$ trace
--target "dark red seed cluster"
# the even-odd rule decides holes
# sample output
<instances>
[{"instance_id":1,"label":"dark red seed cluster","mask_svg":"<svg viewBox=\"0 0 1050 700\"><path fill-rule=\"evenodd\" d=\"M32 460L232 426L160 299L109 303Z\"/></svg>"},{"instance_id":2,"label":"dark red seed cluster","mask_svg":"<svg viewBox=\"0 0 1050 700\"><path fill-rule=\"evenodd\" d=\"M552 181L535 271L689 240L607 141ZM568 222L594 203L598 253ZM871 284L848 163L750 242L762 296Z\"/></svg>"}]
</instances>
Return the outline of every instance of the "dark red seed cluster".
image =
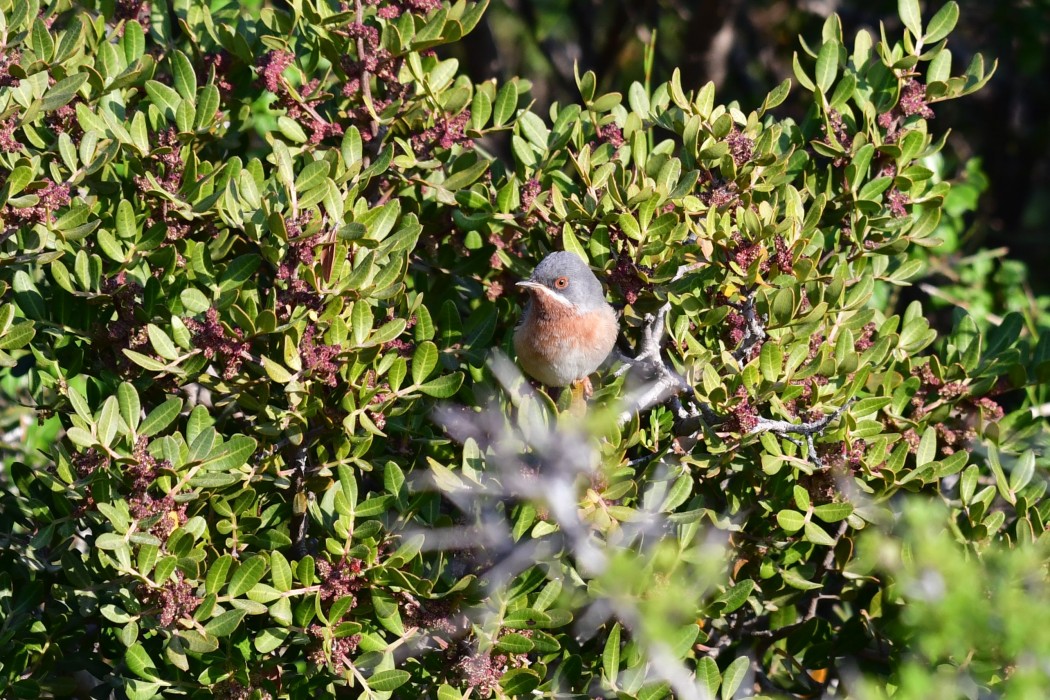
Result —
<instances>
[{"instance_id":1,"label":"dark red seed cluster","mask_svg":"<svg viewBox=\"0 0 1050 700\"><path fill-rule=\"evenodd\" d=\"M332 388L337 385L339 365L335 359L341 351L341 345L327 345L317 342L316 338L320 334L315 325L309 324L306 329L300 342L299 349L300 356L306 369L312 374L314 378Z\"/></svg>"},{"instance_id":2,"label":"dark red seed cluster","mask_svg":"<svg viewBox=\"0 0 1050 700\"><path fill-rule=\"evenodd\" d=\"M753 155L754 141L741 132L737 131L735 126L725 140L729 148L729 152L737 166L740 167L751 159Z\"/></svg>"},{"instance_id":3,"label":"dark red seed cluster","mask_svg":"<svg viewBox=\"0 0 1050 700\"><path fill-rule=\"evenodd\" d=\"M222 360L223 368L222 377L227 380L236 376L249 349L249 343L243 340L243 332L239 329L233 329L232 333L228 333L219 319L219 312L214 307L207 310L204 322L192 318L184 319L184 323L193 334L193 344L202 351L206 358Z\"/></svg>"},{"instance_id":4,"label":"dark red seed cluster","mask_svg":"<svg viewBox=\"0 0 1050 700\"><path fill-rule=\"evenodd\" d=\"M465 110L457 115L451 116L441 113L433 113L434 126L412 136L411 141L413 149L419 158L428 158L436 148L447 150L456 145L460 145L467 149L473 147L473 140L466 135L465 130L470 118L470 110Z\"/></svg>"},{"instance_id":5,"label":"dark red seed cluster","mask_svg":"<svg viewBox=\"0 0 1050 700\"><path fill-rule=\"evenodd\" d=\"M148 587L144 585L138 588L138 597L141 603L145 606L156 609L157 619L161 626L166 629L171 629L176 621L191 617L193 613L200 604L202 599L194 595L194 587L186 582L184 574L176 569L175 580L170 580L159 588Z\"/></svg>"}]
</instances>

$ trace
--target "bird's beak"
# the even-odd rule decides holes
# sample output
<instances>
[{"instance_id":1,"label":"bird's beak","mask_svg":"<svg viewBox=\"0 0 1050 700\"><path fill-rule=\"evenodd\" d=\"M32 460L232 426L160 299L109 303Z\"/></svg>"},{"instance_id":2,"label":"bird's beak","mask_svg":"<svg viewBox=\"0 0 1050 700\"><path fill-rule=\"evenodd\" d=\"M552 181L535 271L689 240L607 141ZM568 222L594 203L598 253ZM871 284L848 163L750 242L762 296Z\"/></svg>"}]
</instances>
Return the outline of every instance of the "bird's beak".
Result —
<instances>
[{"instance_id":1,"label":"bird's beak","mask_svg":"<svg viewBox=\"0 0 1050 700\"><path fill-rule=\"evenodd\" d=\"M516 286L524 288L528 290L537 289L541 289L544 287L542 285L536 282L529 280L516 282Z\"/></svg>"}]
</instances>

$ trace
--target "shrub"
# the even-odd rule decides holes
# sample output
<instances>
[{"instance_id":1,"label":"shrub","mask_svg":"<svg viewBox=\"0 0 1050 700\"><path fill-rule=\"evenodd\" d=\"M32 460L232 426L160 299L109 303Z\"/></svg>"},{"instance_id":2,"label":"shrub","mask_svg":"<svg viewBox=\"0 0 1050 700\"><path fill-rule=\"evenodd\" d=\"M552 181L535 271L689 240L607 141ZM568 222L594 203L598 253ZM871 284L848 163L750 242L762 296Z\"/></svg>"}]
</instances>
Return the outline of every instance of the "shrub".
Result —
<instances>
[{"instance_id":1,"label":"shrub","mask_svg":"<svg viewBox=\"0 0 1050 700\"><path fill-rule=\"evenodd\" d=\"M3 174L0 350L6 394L43 422L6 464L0 585L2 677L10 695L304 697L309 693L441 698L559 692L647 698L831 691L925 697L932 678L944 689L1045 687L1047 673L1016 635L1046 636L1035 616L1016 624L1026 589L1047 596L1042 577L1016 581L1045 553L1042 434L1020 391L1046 373L1046 343L1021 353L1018 314L985 333L964 313L940 340L916 302L895 314L895 292L921 269L915 246L931 246L950 184L925 165L945 139L930 129L937 103L978 90L990 76L979 56L956 78L945 41L959 12L951 2L923 23L915 0L901 0L904 39L844 38L836 17L796 60L796 80L814 98L801 122L774 114L791 84L778 85L759 108L717 104L713 86L633 84L624 96L596 93L594 73L578 76L581 103L531 112L527 80L473 83L435 49L458 41L479 22L486 4L429 0L309 1L251 11L234 4L117 2L75 7L16 1L4 9L0 139ZM587 413L527 386L503 358L519 308L512 285L550 249L575 250L605 274L623 313L625 374L607 374ZM891 529L905 492L945 505L911 510L915 528ZM949 637L930 626L964 625L986 595L1003 604Z\"/></svg>"}]
</instances>

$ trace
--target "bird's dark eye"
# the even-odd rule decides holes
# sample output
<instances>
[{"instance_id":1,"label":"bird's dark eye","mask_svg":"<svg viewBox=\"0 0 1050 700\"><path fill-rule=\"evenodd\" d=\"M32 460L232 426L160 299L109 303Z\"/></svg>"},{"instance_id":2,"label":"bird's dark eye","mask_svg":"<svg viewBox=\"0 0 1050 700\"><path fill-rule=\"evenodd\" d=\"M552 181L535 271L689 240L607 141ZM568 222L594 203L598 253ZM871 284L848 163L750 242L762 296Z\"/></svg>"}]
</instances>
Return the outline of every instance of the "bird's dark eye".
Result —
<instances>
[{"instance_id":1,"label":"bird's dark eye","mask_svg":"<svg viewBox=\"0 0 1050 700\"><path fill-rule=\"evenodd\" d=\"M569 283L569 279L563 276L556 279L554 283L555 288L560 289L564 289L568 287Z\"/></svg>"}]
</instances>

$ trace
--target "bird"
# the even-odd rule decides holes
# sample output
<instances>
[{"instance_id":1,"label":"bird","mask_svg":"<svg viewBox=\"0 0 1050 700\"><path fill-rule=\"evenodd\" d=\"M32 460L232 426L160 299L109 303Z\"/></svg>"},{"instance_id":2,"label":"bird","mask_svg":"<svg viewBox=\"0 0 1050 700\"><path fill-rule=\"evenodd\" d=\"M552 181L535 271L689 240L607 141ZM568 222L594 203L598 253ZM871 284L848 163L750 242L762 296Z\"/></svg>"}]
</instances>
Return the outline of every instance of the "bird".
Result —
<instances>
[{"instance_id":1,"label":"bird","mask_svg":"<svg viewBox=\"0 0 1050 700\"><path fill-rule=\"evenodd\" d=\"M571 385L582 387L585 396L590 396L592 392L589 376L601 366L613 349L619 332L619 322L614 308L606 301L601 284L585 261L572 251L561 251L549 254L538 264L528 279L516 284L529 292L529 298L514 334L514 347L519 363L527 375L549 387L565 387Z\"/></svg>"}]
</instances>

